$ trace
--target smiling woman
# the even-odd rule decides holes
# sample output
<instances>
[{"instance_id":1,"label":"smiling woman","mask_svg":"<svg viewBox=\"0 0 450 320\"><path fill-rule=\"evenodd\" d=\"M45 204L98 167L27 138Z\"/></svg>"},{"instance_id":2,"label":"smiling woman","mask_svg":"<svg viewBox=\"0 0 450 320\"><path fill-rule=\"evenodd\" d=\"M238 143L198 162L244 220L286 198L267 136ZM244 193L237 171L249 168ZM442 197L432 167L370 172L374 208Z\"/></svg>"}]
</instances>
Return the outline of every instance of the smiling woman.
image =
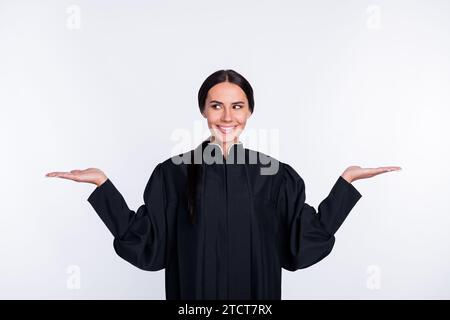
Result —
<instances>
[{"instance_id":1,"label":"smiling woman","mask_svg":"<svg viewBox=\"0 0 450 320\"><path fill-rule=\"evenodd\" d=\"M172 157L159 163L149 178L143 194L144 203L135 211L129 209L125 200L112 182L100 169L92 168L67 172L51 172L49 176L96 184L97 188L90 194L88 200L114 237L113 246L119 256L140 269L152 271L165 269L166 299L281 299L281 268L292 271L308 267L322 260L331 252L335 242L335 234L361 196L351 182L401 168L397 167L363 168L351 165L337 178L328 195L319 205L317 211L306 203L305 182L291 166L267 155L244 147L239 137L254 110L253 90L246 78L232 70L219 70L208 77L201 86L198 95L199 111L207 120L211 135L196 148L180 155L178 159L186 159L190 161L174 161ZM262 170L277 162L276 170ZM209 155L220 161L205 161ZM256 161L264 158L270 161Z\"/></svg>"},{"instance_id":2,"label":"smiling woman","mask_svg":"<svg viewBox=\"0 0 450 320\"><path fill-rule=\"evenodd\" d=\"M206 79L200 89L198 96L198 102L201 113L207 120L209 129L211 130L213 140L223 147L223 150L228 150L227 147L237 140L242 131L245 129L246 122L253 112L254 106L253 89L246 79L232 70L228 70L226 73L219 71L214 73Z\"/></svg>"}]
</instances>

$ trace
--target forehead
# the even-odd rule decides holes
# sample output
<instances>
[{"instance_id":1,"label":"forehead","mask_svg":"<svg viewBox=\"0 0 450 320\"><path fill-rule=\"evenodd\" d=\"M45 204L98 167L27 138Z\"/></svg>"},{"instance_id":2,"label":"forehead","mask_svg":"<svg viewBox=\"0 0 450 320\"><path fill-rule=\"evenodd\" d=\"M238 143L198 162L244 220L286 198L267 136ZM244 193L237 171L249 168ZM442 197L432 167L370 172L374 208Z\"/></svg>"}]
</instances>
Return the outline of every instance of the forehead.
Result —
<instances>
[{"instance_id":1,"label":"forehead","mask_svg":"<svg viewBox=\"0 0 450 320\"><path fill-rule=\"evenodd\" d=\"M245 93L238 85L231 83L227 82L223 82L215 85L208 92L207 98L210 100L228 101L238 99L246 99Z\"/></svg>"}]
</instances>

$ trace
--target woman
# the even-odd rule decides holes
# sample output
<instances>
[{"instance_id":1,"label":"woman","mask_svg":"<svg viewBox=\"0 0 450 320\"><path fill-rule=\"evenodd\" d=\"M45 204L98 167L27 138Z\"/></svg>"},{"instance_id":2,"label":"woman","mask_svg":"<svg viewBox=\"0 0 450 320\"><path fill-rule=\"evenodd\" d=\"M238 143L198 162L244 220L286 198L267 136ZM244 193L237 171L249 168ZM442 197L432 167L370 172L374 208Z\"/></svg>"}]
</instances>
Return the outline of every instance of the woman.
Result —
<instances>
[{"instance_id":1,"label":"woman","mask_svg":"<svg viewBox=\"0 0 450 320\"><path fill-rule=\"evenodd\" d=\"M69 172L51 172L46 176L63 178L81 182L94 183L97 187L87 199L114 236L113 247L118 255L138 268L153 271L166 269L166 299L281 299L281 268L292 271L310 266L320 261L330 253L335 242L334 235L361 195L351 183L356 180L367 178L386 172L401 169L396 167L363 168L351 165L337 179L329 194L320 204L317 211L305 202L305 183L292 167L262 153L245 148L238 138L254 108L253 90L248 81L234 70L218 70L205 80L198 93L198 102L201 113L207 120L212 135L195 149L181 155L167 159L156 166L144 190L144 204L135 212L129 209L124 199L110 179L100 169L73 170Z\"/></svg>"}]
</instances>

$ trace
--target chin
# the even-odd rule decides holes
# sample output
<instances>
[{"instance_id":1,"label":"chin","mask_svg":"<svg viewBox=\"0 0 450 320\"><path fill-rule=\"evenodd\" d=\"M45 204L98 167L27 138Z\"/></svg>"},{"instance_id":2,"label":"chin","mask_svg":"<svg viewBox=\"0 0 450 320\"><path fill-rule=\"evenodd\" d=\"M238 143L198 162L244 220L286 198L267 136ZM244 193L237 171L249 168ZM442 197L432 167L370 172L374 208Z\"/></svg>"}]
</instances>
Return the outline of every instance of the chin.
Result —
<instances>
[{"instance_id":1,"label":"chin","mask_svg":"<svg viewBox=\"0 0 450 320\"><path fill-rule=\"evenodd\" d=\"M215 142L220 143L229 143L233 142L236 138L236 136L224 136L220 134L218 135L214 135L214 138Z\"/></svg>"}]
</instances>

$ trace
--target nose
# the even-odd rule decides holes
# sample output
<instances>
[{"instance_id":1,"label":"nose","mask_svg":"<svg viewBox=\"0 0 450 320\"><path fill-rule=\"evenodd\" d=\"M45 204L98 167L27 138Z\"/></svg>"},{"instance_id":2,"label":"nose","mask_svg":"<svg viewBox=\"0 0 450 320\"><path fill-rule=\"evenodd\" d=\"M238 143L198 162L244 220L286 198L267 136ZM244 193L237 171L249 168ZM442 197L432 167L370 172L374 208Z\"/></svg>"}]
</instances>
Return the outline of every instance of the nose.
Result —
<instances>
[{"instance_id":1,"label":"nose","mask_svg":"<svg viewBox=\"0 0 450 320\"><path fill-rule=\"evenodd\" d=\"M222 118L221 120L225 122L230 122L232 120L231 115L231 110L228 108L223 108Z\"/></svg>"}]
</instances>

